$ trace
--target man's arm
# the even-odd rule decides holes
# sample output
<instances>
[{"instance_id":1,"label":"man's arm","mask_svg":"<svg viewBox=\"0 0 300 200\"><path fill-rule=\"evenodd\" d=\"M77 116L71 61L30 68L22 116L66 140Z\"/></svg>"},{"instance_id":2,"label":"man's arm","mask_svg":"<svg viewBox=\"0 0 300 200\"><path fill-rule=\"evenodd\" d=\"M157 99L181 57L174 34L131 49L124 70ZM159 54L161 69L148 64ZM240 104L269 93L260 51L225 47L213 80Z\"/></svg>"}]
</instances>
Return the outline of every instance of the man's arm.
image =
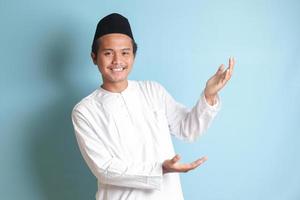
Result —
<instances>
[{"instance_id":1,"label":"man's arm","mask_svg":"<svg viewBox=\"0 0 300 200\"><path fill-rule=\"evenodd\" d=\"M165 160L163 163L159 162L149 163L129 163L115 157L112 157L107 150L104 145L94 132L94 130L90 127L88 122L81 113L73 110L72 117L73 125L80 150L87 164L93 173L102 184L114 185L122 187L128 187L140 189L160 189L162 184L163 174L174 172L187 172L197 167L207 160L207 157L201 158L191 163L179 163L180 158L179 154L170 159Z\"/></svg>"},{"instance_id":2,"label":"man's arm","mask_svg":"<svg viewBox=\"0 0 300 200\"><path fill-rule=\"evenodd\" d=\"M215 75L210 78L207 82L206 87L204 91L204 97L203 101L205 101L211 106L215 106L218 102L218 97L217 93L222 89L230 78L231 78L235 61L232 57L229 60L229 66L224 72L224 65L222 64L219 68ZM176 154L172 159L163 161L163 173L178 172L187 172L196 168L205 162L208 158L205 156L191 163L184 164L180 163L179 164L180 156ZM190 121L188 120L194 121L190 118L193 112L195 117L203 118L203 115L197 115L197 106L199 102L197 104L189 113L183 107L178 104L169 96L169 102L173 103L177 109L181 110L181 115L187 114L186 115L184 120ZM201 121L198 121L198 129L201 133L202 130L199 125ZM203 106L200 106L200 111L205 112L203 109ZM205 125L205 121L201 122Z\"/></svg>"},{"instance_id":3,"label":"man's arm","mask_svg":"<svg viewBox=\"0 0 300 200\"><path fill-rule=\"evenodd\" d=\"M130 163L120 159L112 156L109 152L101 139L95 132L95 130L89 124L89 123L81 113L73 110L72 115L72 119L76 137L77 139L80 150L87 164L93 173L102 184L116 185L116 186L136 188L143 189L160 189L161 187L163 175L162 167L162 163L158 162L148 163L144 163L138 162L134 163Z\"/></svg>"},{"instance_id":4,"label":"man's arm","mask_svg":"<svg viewBox=\"0 0 300 200\"><path fill-rule=\"evenodd\" d=\"M179 138L184 139L189 141L193 141L207 129L217 113L220 108L220 102L219 98L218 93L225 85L230 78L232 73L234 64L234 61L231 57L229 60L229 65L228 69L224 71L224 65L221 65L216 74L211 77L207 82L205 89L202 93L200 98L196 104L192 109L188 109L184 106L174 100L170 94L162 87L160 87L160 95L164 102L167 119L169 124L170 132Z\"/></svg>"}]
</instances>

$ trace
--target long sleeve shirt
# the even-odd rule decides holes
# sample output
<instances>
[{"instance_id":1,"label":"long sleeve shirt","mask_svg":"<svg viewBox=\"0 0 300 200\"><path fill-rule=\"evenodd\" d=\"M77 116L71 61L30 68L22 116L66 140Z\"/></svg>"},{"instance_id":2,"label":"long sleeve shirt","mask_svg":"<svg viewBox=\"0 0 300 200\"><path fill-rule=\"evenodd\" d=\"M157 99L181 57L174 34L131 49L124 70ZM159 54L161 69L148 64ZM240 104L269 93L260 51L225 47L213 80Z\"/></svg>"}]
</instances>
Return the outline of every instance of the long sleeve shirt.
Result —
<instances>
[{"instance_id":1,"label":"long sleeve shirt","mask_svg":"<svg viewBox=\"0 0 300 200\"><path fill-rule=\"evenodd\" d=\"M129 80L127 88L123 91L119 93L110 92L100 87L91 94L80 101L74 108L72 112L72 119L76 137L80 150L84 159L91 170L98 180L98 190L96 194L96 200L144 199L163 200L167 199L178 200L182 200L183 196L178 173L162 174L162 164L164 160L172 158L175 154L171 138L171 133L182 140L193 141L207 129L220 108L219 96L217 102L213 107L206 102L203 92L193 109L189 109L175 101L167 91L158 83L151 81L133 81Z\"/></svg>"}]
</instances>

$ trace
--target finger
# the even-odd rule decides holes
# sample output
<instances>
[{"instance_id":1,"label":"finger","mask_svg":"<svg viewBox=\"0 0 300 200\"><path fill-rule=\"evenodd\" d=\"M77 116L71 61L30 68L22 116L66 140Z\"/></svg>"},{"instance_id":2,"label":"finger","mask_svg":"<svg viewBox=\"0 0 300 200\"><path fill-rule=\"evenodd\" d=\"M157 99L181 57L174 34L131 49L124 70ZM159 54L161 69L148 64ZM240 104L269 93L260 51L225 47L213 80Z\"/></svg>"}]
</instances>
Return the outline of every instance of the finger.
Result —
<instances>
[{"instance_id":1,"label":"finger","mask_svg":"<svg viewBox=\"0 0 300 200\"><path fill-rule=\"evenodd\" d=\"M180 155L176 154L171 160L172 163L175 163L179 161L180 159Z\"/></svg>"},{"instance_id":2,"label":"finger","mask_svg":"<svg viewBox=\"0 0 300 200\"><path fill-rule=\"evenodd\" d=\"M226 78L227 75L229 71L229 69L227 69L220 75L219 82L223 82Z\"/></svg>"},{"instance_id":3,"label":"finger","mask_svg":"<svg viewBox=\"0 0 300 200\"><path fill-rule=\"evenodd\" d=\"M218 69L216 73L216 75L221 75L223 73L224 69L224 64L221 64Z\"/></svg>"},{"instance_id":4,"label":"finger","mask_svg":"<svg viewBox=\"0 0 300 200\"><path fill-rule=\"evenodd\" d=\"M232 66L233 66L233 62L232 57L229 57L229 61L227 62L229 62L228 66L224 72L224 77L222 78L224 78L227 71L231 72Z\"/></svg>"},{"instance_id":5,"label":"finger","mask_svg":"<svg viewBox=\"0 0 300 200\"><path fill-rule=\"evenodd\" d=\"M176 171L179 172L187 172L196 168L205 162L208 158L206 157L207 156L203 157L191 163L183 164L182 164L178 167Z\"/></svg>"},{"instance_id":6,"label":"finger","mask_svg":"<svg viewBox=\"0 0 300 200\"><path fill-rule=\"evenodd\" d=\"M232 57L230 57L229 62L229 66L228 68L230 71L231 74L233 71L233 70L235 63L235 59Z\"/></svg>"},{"instance_id":7,"label":"finger","mask_svg":"<svg viewBox=\"0 0 300 200\"><path fill-rule=\"evenodd\" d=\"M229 60L229 67L230 67L234 66L235 62L234 57L230 57Z\"/></svg>"},{"instance_id":8,"label":"finger","mask_svg":"<svg viewBox=\"0 0 300 200\"><path fill-rule=\"evenodd\" d=\"M230 79L231 75L229 69L228 69L224 72L224 76L222 78L221 82L223 85Z\"/></svg>"},{"instance_id":9,"label":"finger","mask_svg":"<svg viewBox=\"0 0 300 200\"><path fill-rule=\"evenodd\" d=\"M191 163L192 169L194 169L202 164L209 159L207 158L209 157L205 156Z\"/></svg>"},{"instance_id":10,"label":"finger","mask_svg":"<svg viewBox=\"0 0 300 200\"><path fill-rule=\"evenodd\" d=\"M228 81L231 76L230 70L229 68L226 72L225 76L225 80Z\"/></svg>"}]
</instances>

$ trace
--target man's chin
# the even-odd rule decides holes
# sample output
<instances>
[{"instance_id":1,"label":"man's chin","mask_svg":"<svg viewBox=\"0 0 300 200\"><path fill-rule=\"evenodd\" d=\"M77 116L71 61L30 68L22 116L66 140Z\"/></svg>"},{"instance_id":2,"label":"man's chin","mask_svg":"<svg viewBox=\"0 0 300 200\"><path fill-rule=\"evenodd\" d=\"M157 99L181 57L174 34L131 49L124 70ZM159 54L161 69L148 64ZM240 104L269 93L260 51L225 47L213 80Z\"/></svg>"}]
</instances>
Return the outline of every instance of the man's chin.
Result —
<instances>
[{"instance_id":1,"label":"man's chin","mask_svg":"<svg viewBox=\"0 0 300 200\"><path fill-rule=\"evenodd\" d=\"M127 81L128 80L127 77L125 78L121 78L115 79L113 78L107 81L108 82L111 84L120 84L124 83L124 85Z\"/></svg>"}]
</instances>

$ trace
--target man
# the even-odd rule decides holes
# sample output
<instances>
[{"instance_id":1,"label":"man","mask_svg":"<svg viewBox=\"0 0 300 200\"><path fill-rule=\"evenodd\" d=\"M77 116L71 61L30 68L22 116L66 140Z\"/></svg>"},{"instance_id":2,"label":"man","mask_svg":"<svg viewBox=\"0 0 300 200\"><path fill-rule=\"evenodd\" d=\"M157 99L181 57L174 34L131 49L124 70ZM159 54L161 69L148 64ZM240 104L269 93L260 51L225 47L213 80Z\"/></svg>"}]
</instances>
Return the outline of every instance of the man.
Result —
<instances>
[{"instance_id":1,"label":"man","mask_svg":"<svg viewBox=\"0 0 300 200\"><path fill-rule=\"evenodd\" d=\"M73 109L72 118L76 137L82 154L89 167L98 180L98 191L96 195L96 200L105 199L113 200L118 199L146 199L161 200L170 199L174 200L183 198L178 172L185 172L194 169L208 159L203 157L191 163L184 164L179 162L180 156L175 154L172 143L170 133L181 139L193 141L207 129L220 107L218 93L224 86L230 78L233 70L234 62L233 58L229 58L229 67L225 70L222 64L218 70L207 82L206 86L197 104L190 110L175 101L160 84L150 81L132 81L127 79L133 65L137 46L134 40L128 20L121 15L114 13L105 17L99 21L94 38L91 56L94 63L98 67L103 79L103 84L91 94L79 102Z\"/></svg>"}]
</instances>

